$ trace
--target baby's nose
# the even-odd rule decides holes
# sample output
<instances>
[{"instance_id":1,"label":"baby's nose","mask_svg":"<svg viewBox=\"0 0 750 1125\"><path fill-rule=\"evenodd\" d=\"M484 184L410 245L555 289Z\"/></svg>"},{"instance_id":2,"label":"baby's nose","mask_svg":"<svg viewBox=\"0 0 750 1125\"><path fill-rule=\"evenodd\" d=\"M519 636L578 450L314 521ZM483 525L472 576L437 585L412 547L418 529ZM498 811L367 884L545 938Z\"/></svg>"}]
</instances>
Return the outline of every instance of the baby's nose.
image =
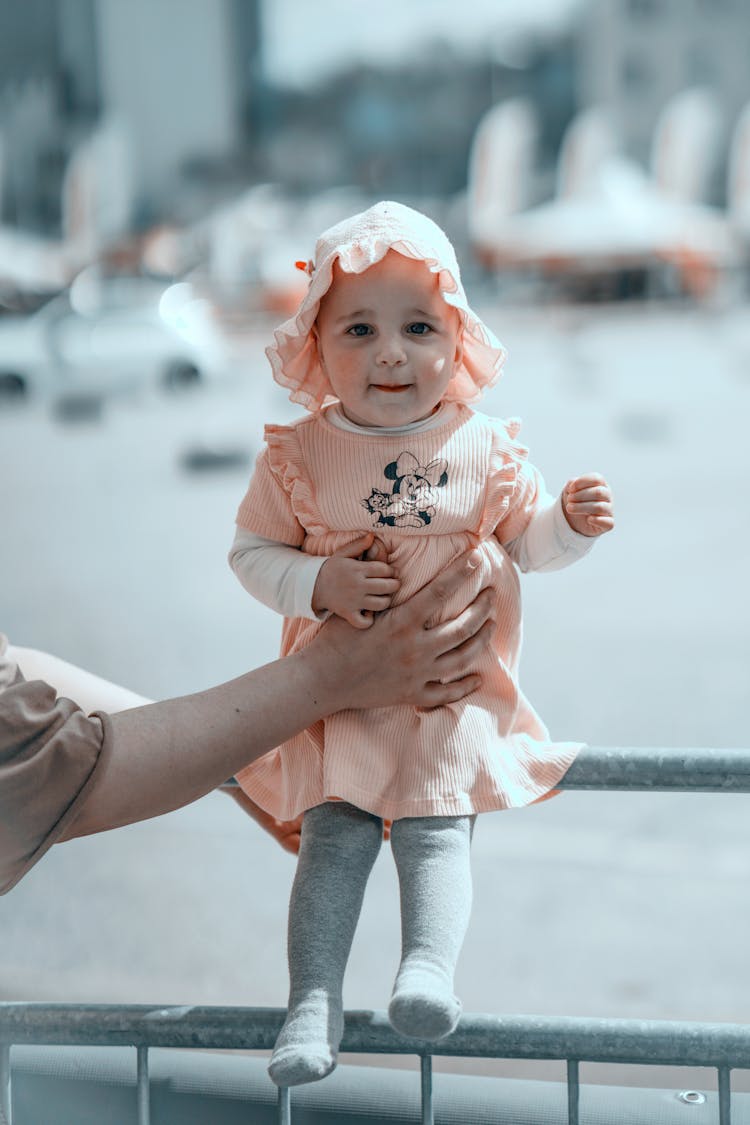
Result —
<instances>
[{"instance_id":1,"label":"baby's nose","mask_svg":"<svg viewBox=\"0 0 750 1125\"><path fill-rule=\"evenodd\" d=\"M380 339L376 357L376 363L387 366L392 366L404 363L406 358L405 352L401 340L395 335L383 335Z\"/></svg>"}]
</instances>

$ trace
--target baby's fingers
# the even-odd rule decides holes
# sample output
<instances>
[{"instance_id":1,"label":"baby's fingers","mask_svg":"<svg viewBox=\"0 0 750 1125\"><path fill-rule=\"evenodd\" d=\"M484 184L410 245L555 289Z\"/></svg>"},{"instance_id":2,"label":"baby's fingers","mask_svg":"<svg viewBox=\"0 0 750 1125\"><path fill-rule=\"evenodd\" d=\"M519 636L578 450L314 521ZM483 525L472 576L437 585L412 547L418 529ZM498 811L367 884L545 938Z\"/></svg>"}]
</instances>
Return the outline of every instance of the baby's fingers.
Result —
<instances>
[{"instance_id":1,"label":"baby's fingers","mask_svg":"<svg viewBox=\"0 0 750 1125\"><path fill-rule=\"evenodd\" d=\"M373 562L365 561L360 564L358 572L368 580L377 579L388 579L396 577L397 573L394 567L385 562Z\"/></svg>"},{"instance_id":2,"label":"baby's fingers","mask_svg":"<svg viewBox=\"0 0 750 1125\"><path fill-rule=\"evenodd\" d=\"M399 590L401 584L399 579L395 577L385 577L381 578L368 578L363 585L363 592L367 595L393 595Z\"/></svg>"},{"instance_id":3,"label":"baby's fingers","mask_svg":"<svg viewBox=\"0 0 750 1125\"><path fill-rule=\"evenodd\" d=\"M612 514L612 506L610 502L606 500L593 499L587 500L580 500L576 498L575 500L566 500L566 510L572 516L592 515L601 516L608 516Z\"/></svg>"},{"instance_id":4,"label":"baby's fingers","mask_svg":"<svg viewBox=\"0 0 750 1125\"><path fill-rule=\"evenodd\" d=\"M375 536L371 533L365 533L350 543L338 548L334 553L334 557L359 559L364 554L373 547Z\"/></svg>"},{"instance_id":5,"label":"baby's fingers","mask_svg":"<svg viewBox=\"0 0 750 1125\"><path fill-rule=\"evenodd\" d=\"M564 491L569 494L592 488L606 489L609 493L609 486L604 476L598 473L588 473L571 479L566 483Z\"/></svg>"},{"instance_id":6,"label":"baby's fingers","mask_svg":"<svg viewBox=\"0 0 750 1125\"><path fill-rule=\"evenodd\" d=\"M364 609L354 611L350 611L339 614L345 620L355 628L360 629L367 629L373 624L374 618L372 613Z\"/></svg>"},{"instance_id":7,"label":"baby's fingers","mask_svg":"<svg viewBox=\"0 0 750 1125\"><path fill-rule=\"evenodd\" d=\"M613 530L615 522L613 516L601 516L594 515L587 517L587 525L592 535L600 535Z\"/></svg>"},{"instance_id":8,"label":"baby's fingers","mask_svg":"<svg viewBox=\"0 0 750 1125\"><path fill-rule=\"evenodd\" d=\"M363 558L367 561L378 561L387 563L388 559L388 553L382 541L375 537L371 545L364 554Z\"/></svg>"},{"instance_id":9,"label":"baby's fingers","mask_svg":"<svg viewBox=\"0 0 750 1125\"><path fill-rule=\"evenodd\" d=\"M366 611L375 612L380 612L384 611L390 607L393 599L389 596L381 595L366 595L362 602L362 609Z\"/></svg>"},{"instance_id":10,"label":"baby's fingers","mask_svg":"<svg viewBox=\"0 0 750 1125\"><path fill-rule=\"evenodd\" d=\"M608 484L603 479L593 482L586 478L582 478L578 481L567 482L564 493L566 504L585 501L600 501L611 502L612 494Z\"/></svg>"}]
</instances>

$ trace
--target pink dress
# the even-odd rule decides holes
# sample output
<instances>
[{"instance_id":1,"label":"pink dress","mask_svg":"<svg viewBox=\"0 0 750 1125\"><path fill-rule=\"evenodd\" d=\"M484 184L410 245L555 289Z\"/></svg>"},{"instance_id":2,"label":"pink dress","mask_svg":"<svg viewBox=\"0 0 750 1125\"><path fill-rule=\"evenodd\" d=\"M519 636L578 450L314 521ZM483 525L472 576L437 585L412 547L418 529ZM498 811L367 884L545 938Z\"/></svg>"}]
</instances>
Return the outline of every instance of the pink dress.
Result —
<instances>
[{"instance_id":1,"label":"pink dress","mask_svg":"<svg viewBox=\"0 0 750 1125\"><path fill-rule=\"evenodd\" d=\"M383 700L382 709L338 712L262 757L237 775L240 785L258 804L282 820L329 799L342 799L384 818L469 814L526 805L548 794L570 766L581 744L550 742L547 730L518 687L518 665L522 631L519 575L503 546L521 534L537 507L551 502L539 473L526 461L526 451L515 439L519 425L488 418L462 405L441 426L404 435L362 435L339 429L327 419L325 409L289 426L267 426L265 447L237 516L237 526L316 555L328 555L368 530L383 540L402 583L397 600L404 601L469 546L478 546L482 561L466 588L444 606L444 617L452 617L489 582L497 588L496 635L482 667L483 687L460 702L427 711ZM308 644L321 625L314 620L284 619L281 654L289 654Z\"/></svg>"}]
</instances>

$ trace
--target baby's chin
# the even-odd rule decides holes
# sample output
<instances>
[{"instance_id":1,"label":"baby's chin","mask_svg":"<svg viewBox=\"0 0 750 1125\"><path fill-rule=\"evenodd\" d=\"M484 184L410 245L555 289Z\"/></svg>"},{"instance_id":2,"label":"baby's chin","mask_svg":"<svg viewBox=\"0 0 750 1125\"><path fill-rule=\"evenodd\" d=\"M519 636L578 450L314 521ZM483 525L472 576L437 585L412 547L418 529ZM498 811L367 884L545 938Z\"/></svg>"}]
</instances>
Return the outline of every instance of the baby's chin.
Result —
<instances>
[{"instance_id":1,"label":"baby's chin","mask_svg":"<svg viewBox=\"0 0 750 1125\"><path fill-rule=\"evenodd\" d=\"M439 409L440 403L426 407L414 405L409 410L409 404L404 400L408 392L408 388L401 392L377 390L378 401L371 410L350 410L341 402L341 409L344 415L356 425L371 428L389 428L404 427L428 419Z\"/></svg>"}]
</instances>

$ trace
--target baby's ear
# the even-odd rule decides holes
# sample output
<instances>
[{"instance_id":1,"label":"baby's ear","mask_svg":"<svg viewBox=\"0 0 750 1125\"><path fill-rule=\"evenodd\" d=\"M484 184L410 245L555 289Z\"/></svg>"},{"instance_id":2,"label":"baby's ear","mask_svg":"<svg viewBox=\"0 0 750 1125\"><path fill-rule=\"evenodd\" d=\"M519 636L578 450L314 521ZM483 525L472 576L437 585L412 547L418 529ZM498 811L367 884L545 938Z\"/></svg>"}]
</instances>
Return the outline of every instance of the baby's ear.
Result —
<instances>
[{"instance_id":1,"label":"baby's ear","mask_svg":"<svg viewBox=\"0 0 750 1125\"><path fill-rule=\"evenodd\" d=\"M457 335L454 362L454 371L456 371L460 366L463 360L464 349L463 338L463 331L459 331Z\"/></svg>"},{"instance_id":2,"label":"baby's ear","mask_svg":"<svg viewBox=\"0 0 750 1125\"><path fill-rule=\"evenodd\" d=\"M314 340L314 344L319 362L324 369L325 366L321 346L319 332L317 326L317 322L314 322L310 330L310 334Z\"/></svg>"}]
</instances>

